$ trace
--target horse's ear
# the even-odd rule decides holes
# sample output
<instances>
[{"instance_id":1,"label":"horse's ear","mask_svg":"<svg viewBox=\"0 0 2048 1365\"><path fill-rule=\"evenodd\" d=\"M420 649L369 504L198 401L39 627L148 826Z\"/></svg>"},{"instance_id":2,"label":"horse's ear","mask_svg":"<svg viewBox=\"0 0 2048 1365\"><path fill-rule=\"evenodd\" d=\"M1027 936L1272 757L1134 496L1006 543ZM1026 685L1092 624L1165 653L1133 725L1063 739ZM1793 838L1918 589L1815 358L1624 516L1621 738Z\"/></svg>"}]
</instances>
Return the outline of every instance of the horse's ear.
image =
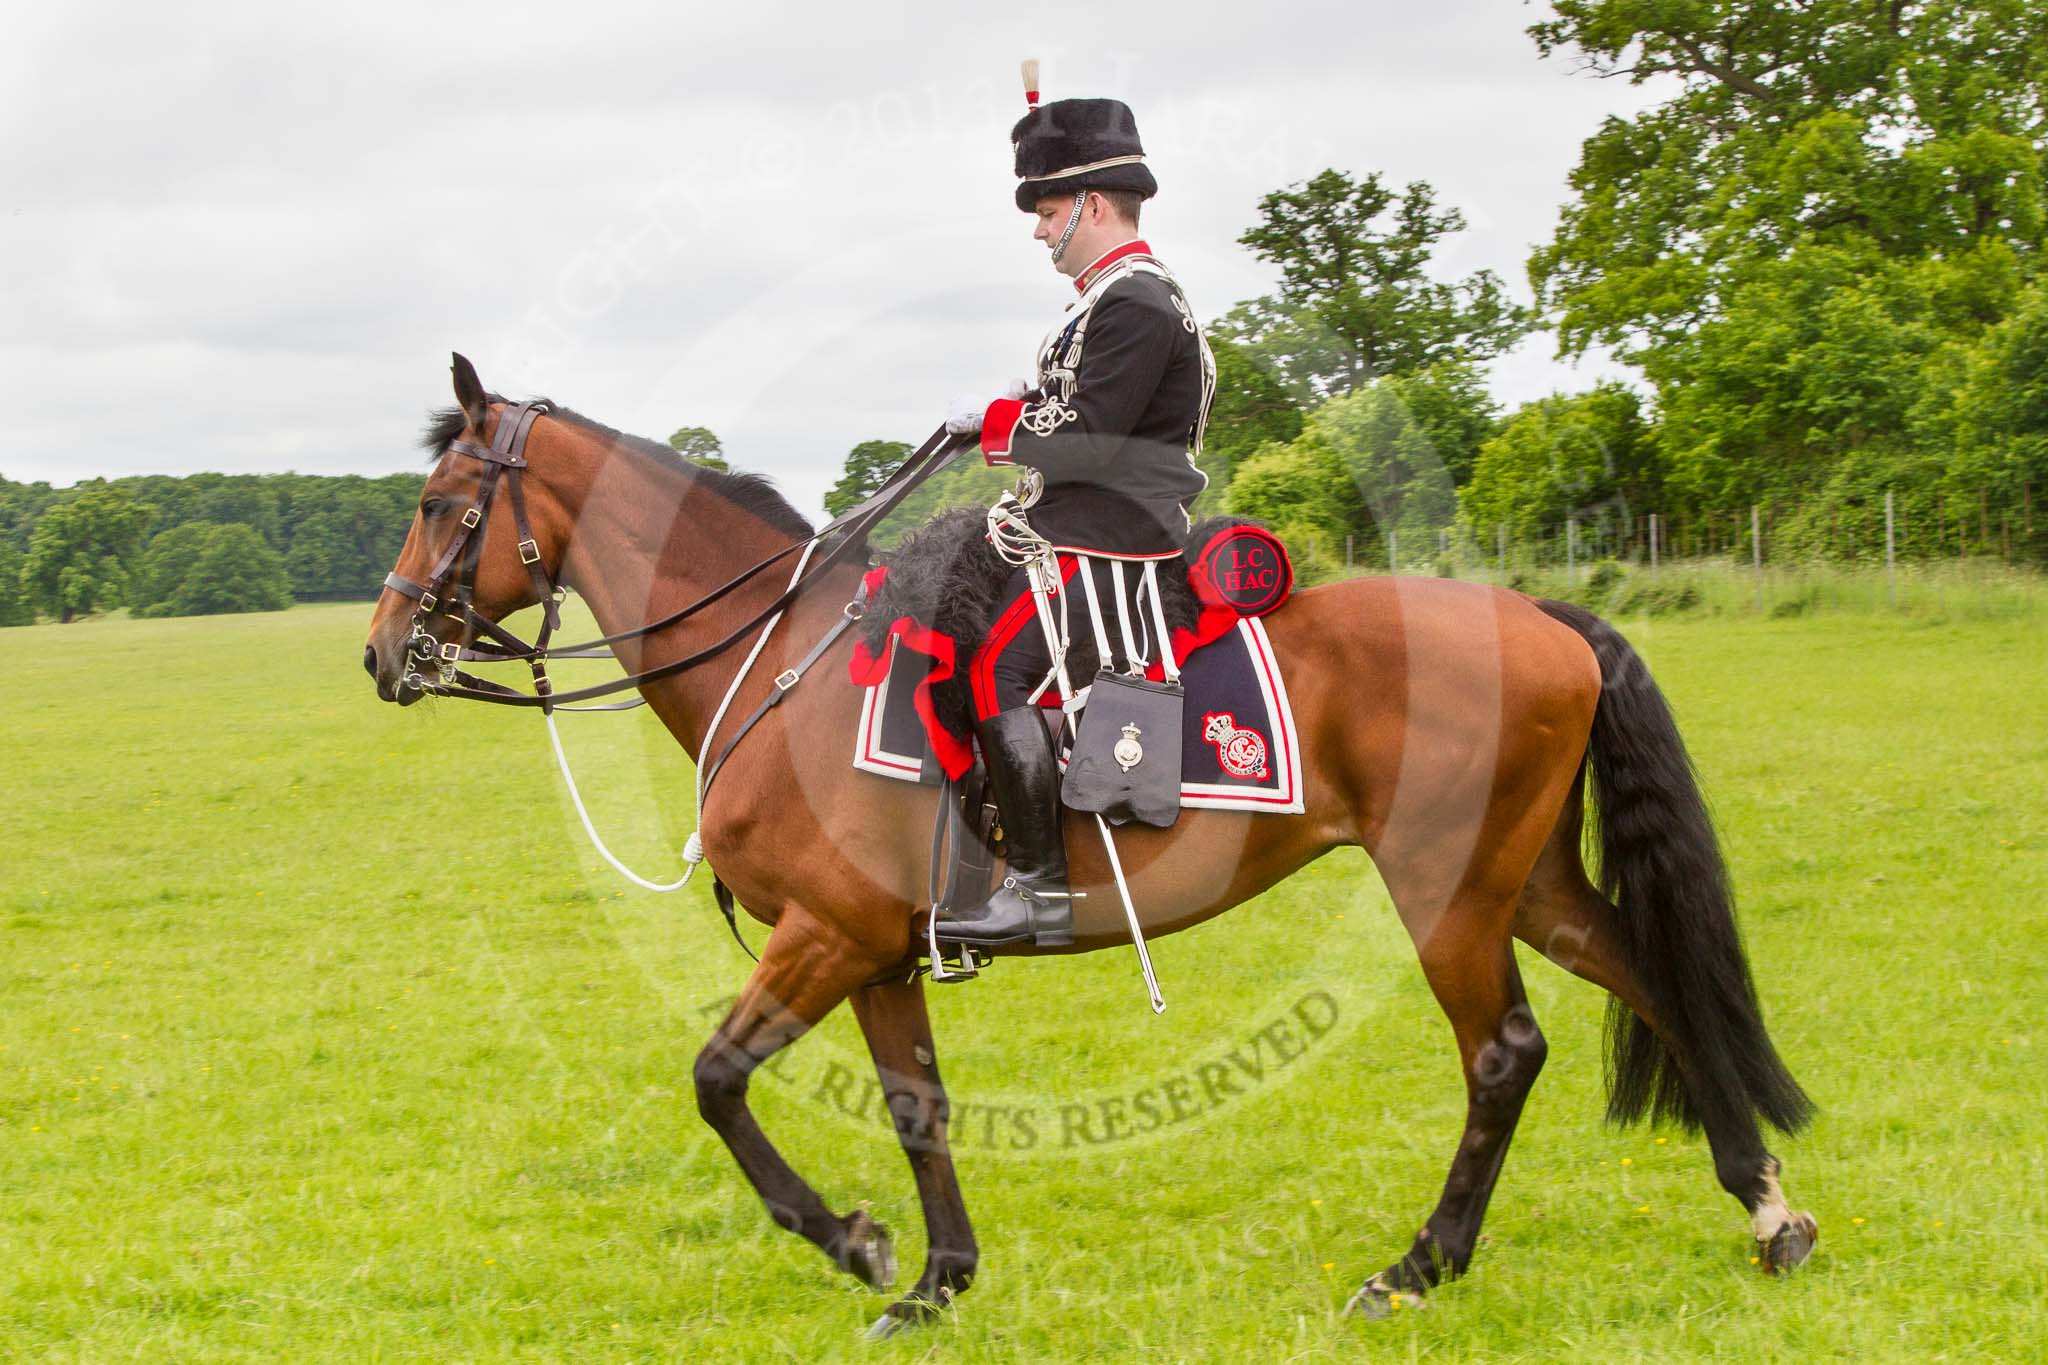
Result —
<instances>
[{"instance_id":1,"label":"horse's ear","mask_svg":"<svg viewBox=\"0 0 2048 1365\"><path fill-rule=\"evenodd\" d=\"M486 419L488 407L486 392L472 363L460 353L452 353L453 390L457 403L465 415L471 430L481 432Z\"/></svg>"}]
</instances>

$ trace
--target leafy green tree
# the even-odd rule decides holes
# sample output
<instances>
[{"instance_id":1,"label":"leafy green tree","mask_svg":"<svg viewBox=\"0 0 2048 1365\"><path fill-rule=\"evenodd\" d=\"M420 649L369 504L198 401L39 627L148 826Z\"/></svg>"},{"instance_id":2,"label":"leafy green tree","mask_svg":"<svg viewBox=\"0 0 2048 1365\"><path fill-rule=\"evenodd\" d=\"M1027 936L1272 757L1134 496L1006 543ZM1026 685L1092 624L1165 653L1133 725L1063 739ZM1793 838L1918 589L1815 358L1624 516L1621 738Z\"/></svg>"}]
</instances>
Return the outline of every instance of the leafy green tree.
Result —
<instances>
[{"instance_id":1,"label":"leafy green tree","mask_svg":"<svg viewBox=\"0 0 2048 1365\"><path fill-rule=\"evenodd\" d=\"M16 483L0 477L0 541L9 544L18 551L26 551L36 521L46 507L56 500L55 490L46 482Z\"/></svg>"},{"instance_id":2,"label":"leafy green tree","mask_svg":"<svg viewBox=\"0 0 2048 1365\"><path fill-rule=\"evenodd\" d=\"M312 514L295 527L285 559L289 581L295 593L326 596L362 588L371 575L362 548L342 515L330 508Z\"/></svg>"},{"instance_id":3,"label":"leafy green tree","mask_svg":"<svg viewBox=\"0 0 2048 1365\"><path fill-rule=\"evenodd\" d=\"M1846 453L1827 471L1823 482L1800 498L1766 535L1766 548L1771 558L1814 558L1882 563L1884 554L1887 495L1894 501L1894 545L1900 557L1917 558L1956 553L1949 526L1954 519L1944 494L1944 471L1941 459L1888 442L1870 444Z\"/></svg>"},{"instance_id":4,"label":"leafy green tree","mask_svg":"<svg viewBox=\"0 0 2048 1365\"><path fill-rule=\"evenodd\" d=\"M824 497L824 507L831 516L836 517L856 506L879 489L888 476L911 454L913 447L904 441L868 440L858 444L849 452L840 478Z\"/></svg>"},{"instance_id":5,"label":"leafy green tree","mask_svg":"<svg viewBox=\"0 0 2048 1365\"><path fill-rule=\"evenodd\" d=\"M10 541L0 537L0 627L22 626L34 623L35 615L22 590L21 579L22 557Z\"/></svg>"},{"instance_id":6,"label":"leafy green tree","mask_svg":"<svg viewBox=\"0 0 2048 1365\"><path fill-rule=\"evenodd\" d=\"M293 497L293 512L301 517L291 529L286 563L294 594L325 597L372 596L398 555L418 497L418 484L348 478L321 480L317 488L305 488Z\"/></svg>"},{"instance_id":7,"label":"leafy green tree","mask_svg":"<svg viewBox=\"0 0 2048 1365\"><path fill-rule=\"evenodd\" d=\"M1251 349L1223 335L1209 338L1217 369L1217 388L1205 433L1204 449L1198 462L1210 481L1206 502L1219 502L1239 463L1266 444L1291 442L1302 433L1303 415L1281 377Z\"/></svg>"},{"instance_id":8,"label":"leafy green tree","mask_svg":"<svg viewBox=\"0 0 2048 1365\"><path fill-rule=\"evenodd\" d=\"M1332 168L1298 185L1266 195L1258 207L1263 221L1238 239L1281 271L1280 292L1241 306L1225 319L1222 334L1249 346L1299 400L1310 401L1350 391L1377 377L1407 373L1449 359L1487 359L1511 345L1524 331L1524 317L1492 272L1482 270L1457 282L1441 282L1428 273L1429 262L1443 239L1465 226L1456 209L1439 209L1431 185L1418 181L1397 192L1372 172L1356 180Z\"/></svg>"},{"instance_id":9,"label":"leafy green tree","mask_svg":"<svg viewBox=\"0 0 2048 1365\"><path fill-rule=\"evenodd\" d=\"M1499 427L1499 412L1487 390L1485 378L1478 366L1466 360L1452 359L1384 380L1406 411L1409 420L1429 438L1436 459L1459 487L1470 479L1482 443Z\"/></svg>"},{"instance_id":10,"label":"leafy green tree","mask_svg":"<svg viewBox=\"0 0 2048 1365\"><path fill-rule=\"evenodd\" d=\"M68 623L83 615L120 603L155 509L137 501L124 489L97 484L43 512L35 526L21 575L22 589L32 608Z\"/></svg>"},{"instance_id":11,"label":"leafy green tree","mask_svg":"<svg viewBox=\"0 0 2048 1365\"><path fill-rule=\"evenodd\" d=\"M1312 432L1291 445L1271 444L1241 463L1228 488L1224 504L1231 514L1254 518L1267 524L1288 546L1302 580L1307 583L1341 560L1341 548L1347 535L1357 538L1370 560L1376 542L1371 513L1343 459L1315 441Z\"/></svg>"},{"instance_id":12,"label":"leafy green tree","mask_svg":"<svg viewBox=\"0 0 2048 1365\"><path fill-rule=\"evenodd\" d=\"M1849 467L1845 488L1861 490L1890 461L1909 484L1972 423L1955 405L1956 387L1984 368L1989 332L2021 309L2048 247L2048 10L2007 0L1937 0L1917 5L1830 0L1794 5L1752 0L1556 0L1553 18L1530 29L1544 53L1571 52L1596 74L1668 82L1675 93L1639 114L1609 120L1585 144L1555 236L1532 256L1529 273L1569 355L1603 344L1640 366L1658 394L1663 454L1677 499L1702 510L1811 497Z\"/></svg>"},{"instance_id":13,"label":"leafy green tree","mask_svg":"<svg viewBox=\"0 0 2048 1365\"><path fill-rule=\"evenodd\" d=\"M1464 518L1482 544L1491 544L1497 527L1505 525L1517 539L1538 538L1575 515L1595 526L1603 520L1618 525L1655 507L1658 492L1656 450L1635 392L1612 382L1583 394L1551 396L1522 405L1481 448L1472 479L1459 497Z\"/></svg>"},{"instance_id":14,"label":"leafy green tree","mask_svg":"<svg viewBox=\"0 0 2048 1365\"><path fill-rule=\"evenodd\" d=\"M1412 548L1434 545L1437 530L1450 520L1455 510L1455 487L1428 432L1417 423L1394 382L1382 380L1328 401L1309 415L1302 443L1333 455L1344 473L1344 483L1364 501L1380 537L1392 529L1400 544ZM1383 549L1376 535L1372 553Z\"/></svg>"},{"instance_id":15,"label":"leafy green tree","mask_svg":"<svg viewBox=\"0 0 2048 1365\"><path fill-rule=\"evenodd\" d=\"M186 518L221 525L238 524L247 525L262 535L266 543L275 548L282 548L286 541L279 508L279 479L274 476L228 475L201 473L184 481L193 501Z\"/></svg>"},{"instance_id":16,"label":"leafy green tree","mask_svg":"<svg viewBox=\"0 0 2048 1365\"><path fill-rule=\"evenodd\" d=\"M1944 479L1948 492L1959 499L1989 496L2007 511L1999 533L2001 545L2009 542L2029 557L2048 555L2048 515L2036 515L2034 505L2048 488L2048 281L2037 281L2008 318L1955 360L1952 389L1938 390L1944 398L1922 408L1918 443L1922 449L1952 451L1945 463Z\"/></svg>"},{"instance_id":17,"label":"leafy green tree","mask_svg":"<svg viewBox=\"0 0 2048 1365\"><path fill-rule=\"evenodd\" d=\"M725 471L730 467L722 452L722 444L715 434L705 427L687 426L679 428L669 436L667 443L686 458L714 469Z\"/></svg>"},{"instance_id":18,"label":"leafy green tree","mask_svg":"<svg viewBox=\"0 0 2048 1365\"><path fill-rule=\"evenodd\" d=\"M190 579L203 552L211 542L217 527L209 523L193 521L170 527L151 539L132 576L128 596L133 614L140 617L173 615L170 604Z\"/></svg>"},{"instance_id":19,"label":"leafy green tree","mask_svg":"<svg viewBox=\"0 0 2048 1365\"><path fill-rule=\"evenodd\" d=\"M961 507L987 507L1015 482L1017 470L987 466L971 449L952 464L917 487L877 526L869 541L878 548L889 548L940 512Z\"/></svg>"},{"instance_id":20,"label":"leafy green tree","mask_svg":"<svg viewBox=\"0 0 2048 1365\"><path fill-rule=\"evenodd\" d=\"M140 608L138 614L152 616L181 616L282 610L292 604L284 560L254 528L239 524L221 525L190 523L165 533L151 547L150 577L163 576L151 585L166 594ZM159 546L165 553L157 559Z\"/></svg>"},{"instance_id":21,"label":"leafy green tree","mask_svg":"<svg viewBox=\"0 0 2048 1365\"><path fill-rule=\"evenodd\" d=\"M1858 243L1888 257L1920 257L1939 247L1991 239L2037 248L2044 225L2041 92L2048 73L2048 19L2038 5L1951 0L1915 5L1829 0L1795 6L1757 0L1557 0L1554 18L1530 28L1543 53L1574 52L1592 73L1641 81L1677 77L1678 94L1632 118L1610 118L1585 145L1555 239L1532 258L1531 271L1547 302L1560 309L1561 338L1573 353L1595 340L1637 351L1683 339L1753 260L1783 258L1808 242Z\"/></svg>"}]
</instances>

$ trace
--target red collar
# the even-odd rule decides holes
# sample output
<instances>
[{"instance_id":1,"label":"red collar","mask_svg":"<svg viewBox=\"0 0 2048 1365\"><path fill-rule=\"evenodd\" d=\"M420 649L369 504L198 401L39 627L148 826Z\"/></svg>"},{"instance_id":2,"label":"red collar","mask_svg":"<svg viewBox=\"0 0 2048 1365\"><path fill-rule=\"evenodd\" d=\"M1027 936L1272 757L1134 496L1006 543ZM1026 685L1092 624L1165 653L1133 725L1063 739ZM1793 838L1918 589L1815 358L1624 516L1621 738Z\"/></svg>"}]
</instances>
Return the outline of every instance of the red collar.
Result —
<instances>
[{"instance_id":1,"label":"red collar","mask_svg":"<svg viewBox=\"0 0 2048 1365\"><path fill-rule=\"evenodd\" d=\"M1107 268L1116 262L1132 255L1150 254L1149 245L1142 239L1133 239L1105 252L1075 277L1074 284L1077 292L1083 292L1094 283Z\"/></svg>"}]
</instances>

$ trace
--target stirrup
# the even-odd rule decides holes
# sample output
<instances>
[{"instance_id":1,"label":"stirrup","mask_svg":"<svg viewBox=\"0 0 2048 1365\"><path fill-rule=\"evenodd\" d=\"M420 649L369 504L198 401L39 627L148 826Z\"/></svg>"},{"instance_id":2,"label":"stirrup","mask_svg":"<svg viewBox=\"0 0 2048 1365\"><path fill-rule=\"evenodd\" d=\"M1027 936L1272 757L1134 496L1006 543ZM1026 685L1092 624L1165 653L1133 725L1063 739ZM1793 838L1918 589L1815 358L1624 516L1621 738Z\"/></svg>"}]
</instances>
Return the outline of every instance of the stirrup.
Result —
<instances>
[{"instance_id":1,"label":"stirrup","mask_svg":"<svg viewBox=\"0 0 2048 1365\"><path fill-rule=\"evenodd\" d=\"M927 914L926 950L927 961L919 970L926 972L933 983L944 983L976 979L981 969L991 964L992 957L986 949L973 945L955 943L941 944L936 933L938 914L935 908ZM948 949L954 954L950 959L946 955Z\"/></svg>"}]
</instances>

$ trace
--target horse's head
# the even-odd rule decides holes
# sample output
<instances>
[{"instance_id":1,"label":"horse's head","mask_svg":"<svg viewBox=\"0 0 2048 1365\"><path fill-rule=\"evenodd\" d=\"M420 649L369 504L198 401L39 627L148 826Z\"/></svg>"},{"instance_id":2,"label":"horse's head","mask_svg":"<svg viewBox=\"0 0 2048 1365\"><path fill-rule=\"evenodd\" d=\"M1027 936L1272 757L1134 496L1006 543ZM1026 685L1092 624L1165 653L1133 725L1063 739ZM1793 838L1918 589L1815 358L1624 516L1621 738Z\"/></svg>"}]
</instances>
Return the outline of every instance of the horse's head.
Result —
<instances>
[{"instance_id":1,"label":"horse's head","mask_svg":"<svg viewBox=\"0 0 2048 1365\"><path fill-rule=\"evenodd\" d=\"M425 682L498 620L549 595L568 530L551 499L526 496L532 485L524 485L526 435L541 408L507 404L488 394L469 361L459 354L452 357L456 407L447 427L460 423L459 433L438 443L442 453L425 487L405 544L376 607L363 660L382 699L408 705L422 696Z\"/></svg>"}]
</instances>

